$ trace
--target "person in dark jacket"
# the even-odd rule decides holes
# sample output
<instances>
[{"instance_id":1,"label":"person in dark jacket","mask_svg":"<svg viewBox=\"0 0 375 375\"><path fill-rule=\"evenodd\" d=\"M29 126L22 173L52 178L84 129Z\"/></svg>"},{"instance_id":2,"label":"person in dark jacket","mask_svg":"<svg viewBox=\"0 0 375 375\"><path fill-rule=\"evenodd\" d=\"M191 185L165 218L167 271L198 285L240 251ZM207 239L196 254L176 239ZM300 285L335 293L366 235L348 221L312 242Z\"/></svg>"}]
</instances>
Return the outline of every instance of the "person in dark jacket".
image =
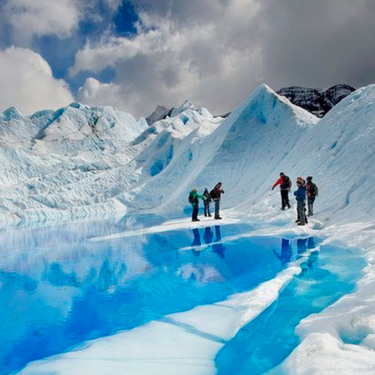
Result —
<instances>
[{"instance_id":1,"label":"person in dark jacket","mask_svg":"<svg viewBox=\"0 0 375 375\"><path fill-rule=\"evenodd\" d=\"M197 189L195 188L194 187L190 193L191 200L193 209L192 214L192 221L201 221L198 219L199 205L199 199L197 198L200 198L205 201L205 197L204 196L197 193Z\"/></svg>"},{"instance_id":2,"label":"person in dark jacket","mask_svg":"<svg viewBox=\"0 0 375 375\"><path fill-rule=\"evenodd\" d=\"M214 201L215 205L215 214L214 218L217 219L222 219L219 212L220 210L220 204L221 194L223 194L225 193L222 187L222 183L220 182L218 182L215 186L213 190L213 195L212 197Z\"/></svg>"},{"instance_id":3,"label":"person in dark jacket","mask_svg":"<svg viewBox=\"0 0 375 375\"><path fill-rule=\"evenodd\" d=\"M203 195L206 199L204 201L204 216L208 216L210 217L212 216L210 212L210 207L211 197L209 192L207 188L204 189Z\"/></svg>"},{"instance_id":4,"label":"person in dark jacket","mask_svg":"<svg viewBox=\"0 0 375 375\"><path fill-rule=\"evenodd\" d=\"M289 194L291 187L291 181L289 177L287 176L282 172L280 174L280 178L276 181L272 188L272 191L278 185L280 185L281 200L282 210L285 210L286 207L290 208L291 206L289 202Z\"/></svg>"},{"instance_id":5,"label":"person in dark jacket","mask_svg":"<svg viewBox=\"0 0 375 375\"><path fill-rule=\"evenodd\" d=\"M308 204L308 216L313 216L313 207L315 199L318 194L318 189L316 185L312 182L312 176L308 176L306 180L307 180L306 187L307 196Z\"/></svg>"},{"instance_id":6,"label":"person in dark jacket","mask_svg":"<svg viewBox=\"0 0 375 375\"><path fill-rule=\"evenodd\" d=\"M299 179L296 183L298 188L294 193L297 203L297 224L300 225L305 225L307 222L306 213L305 215L306 207L306 187L304 186L300 180Z\"/></svg>"}]
</instances>

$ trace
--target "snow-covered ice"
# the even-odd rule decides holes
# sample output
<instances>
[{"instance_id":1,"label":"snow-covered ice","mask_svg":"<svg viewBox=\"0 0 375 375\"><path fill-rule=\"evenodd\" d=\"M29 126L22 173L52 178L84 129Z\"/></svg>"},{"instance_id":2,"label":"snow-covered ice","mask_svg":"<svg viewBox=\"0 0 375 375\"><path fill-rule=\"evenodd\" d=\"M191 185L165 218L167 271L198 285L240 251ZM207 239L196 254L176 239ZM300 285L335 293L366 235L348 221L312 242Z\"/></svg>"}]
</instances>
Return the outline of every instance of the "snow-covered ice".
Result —
<instances>
[{"instance_id":1,"label":"snow-covered ice","mask_svg":"<svg viewBox=\"0 0 375 375\"><path fill-rule=\"evenodd\" d=\"M43 111L25 117L14 108L5 111L0 119L0 225L4 228L11 225L55 222L118 216L131 213L156 213L180 218L188 215L187 193L195 186L201 191L206 187L210 189L218 180L223 182L225 193L222 200L223 216L233 221L248 222L257 227L259 234L267 234L321 236L328 243L358 249L368 263L354 293L344 297L322 312L304 319L297 328L301 343L273 374L373 374L375 366L375 318L375 300L373 293L375 282L374 168L375 162L375 84L356 90L336 106L322 119L317 118L278 95L266 85L261 85L227 118L215 118L204 108L197 108L188 101L173 110L170 116L148 127L146 121L109 107L92 108L76 103L56 111ZM315 205L315 215L308 226L299 229L294 226L295 212L280 212L279 193L270 189L281 171L292 177L312 175L320 190ZM134 335L133 331L92 343L84 350L64 354L65 361L61 368L54 367L58 360L51 359L43 369L37 363L25 368L24 374L71 373L66 366L73 366L73 358L83 358L90 352L105 362L111 358L106 349L122 337L126 340ZM156 332L163 326L181 332L183 328L164 322L153 322L139 329L139 340L152 329ZM207 361L220 344L216 342L204 358L205 374L215 371ZM154 232L163 231L163 224L148 230ZM229 326L243 319L235 314ZM193 225L179 218L176 225ZM118 362L127 363L118 351ZM215 326L217 336L226 335ZM197 308L203 317L208 310Z\"/></svg>"}]
</instances>

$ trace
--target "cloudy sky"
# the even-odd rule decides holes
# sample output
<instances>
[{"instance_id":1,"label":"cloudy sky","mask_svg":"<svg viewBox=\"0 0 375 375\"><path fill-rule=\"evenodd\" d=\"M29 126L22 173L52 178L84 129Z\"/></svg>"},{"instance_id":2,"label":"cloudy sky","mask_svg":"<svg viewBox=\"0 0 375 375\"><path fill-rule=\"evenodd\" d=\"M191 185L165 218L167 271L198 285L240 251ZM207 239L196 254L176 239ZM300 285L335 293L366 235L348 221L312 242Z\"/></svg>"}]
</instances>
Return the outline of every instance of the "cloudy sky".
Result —
<instances>
[{"instance_id":1,"label":"cloudy sky","mask_svg":"<svg viewBox=\"0 0 375 375\"><path fill-rule=\"evenodd\" d=\"M0 112L13 105L26 115L42 109L56 109L76 100L89 105L111 105L137 116L148 116L158 104L168 107L179 106L186 98L198 106L204 106L214 114L222 114L232 109L241 102L261 83L266 83L276 90L284 86L328 87L338 83L346 83L358 88L375 82L375 0L369 0L103 0L0 0Z\"/></svg>"}]
</instances>

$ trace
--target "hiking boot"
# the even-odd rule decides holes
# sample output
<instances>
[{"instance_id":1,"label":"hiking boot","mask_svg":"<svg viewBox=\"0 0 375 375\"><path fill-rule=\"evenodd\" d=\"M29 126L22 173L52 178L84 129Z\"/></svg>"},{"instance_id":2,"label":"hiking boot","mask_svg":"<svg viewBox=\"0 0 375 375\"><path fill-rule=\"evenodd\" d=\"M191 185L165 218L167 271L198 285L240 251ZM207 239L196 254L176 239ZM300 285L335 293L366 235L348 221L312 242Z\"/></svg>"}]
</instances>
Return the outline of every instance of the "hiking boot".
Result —
<instances>
[{"instance_id":1,"label":"hiking boot","mask_svg":"<svg viewBox=\"0 0 375 375\"><path fill-rule=\"evenodd\" d=\"M281 210L285 210L285 207L282 207Z\"/></svg>"},{"instance_id":2,"label":"hiking boot","mask_svg":"<svg viewBox=\"0 0 375 375\"><path fill-rule=\"evenodd\" d=\"M291 205L288 205L288 209L292 208L291 207Z\"/></svg>"},{"instance_id":3,"label":"hiking boot","mask_svg":"<svg viewBox=\"0 0 375 375\"><path fill-rule=\"evenodd\" d=\"M223 218L219 217L215 217L215 219L221 220Z\"/></svg>"},{"instance_id":4,"label":"hiking boot","mask_svg":"<svg viewBox=\"0 0 375 375\"><path fill-rule=\"evenodd\" d=\"M200 221L200 219L193 219L192 221L197 222L195 221Z\"/></svg>"},{"instance_id":5,"label":"hiking boot","mask_svg":"<svg viewBox=\"0 0 375 375\"><path fill-rule=\"evenodd\" d=\"M305 224L305 223L298 222L297 225L302 226L306 225Z\"/></svg>"}]
</instances>

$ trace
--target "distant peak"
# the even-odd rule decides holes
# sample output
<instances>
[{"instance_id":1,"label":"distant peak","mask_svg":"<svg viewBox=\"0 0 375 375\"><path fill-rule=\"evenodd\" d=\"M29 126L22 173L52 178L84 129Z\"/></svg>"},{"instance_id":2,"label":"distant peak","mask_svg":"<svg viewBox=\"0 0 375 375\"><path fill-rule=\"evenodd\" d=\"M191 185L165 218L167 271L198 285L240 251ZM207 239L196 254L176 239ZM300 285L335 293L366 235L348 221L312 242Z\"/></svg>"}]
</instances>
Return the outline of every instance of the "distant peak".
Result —
<instances>
[{"instance_id":1,"label":"distant peak","mask_svg":"<svg viewBox=\"0 0 375 375\"><path fill-rule=\"evenodd\" d=\"M147 117L146 120L147 124L150 126L154 123L161 120L166 118L170 113L173 109L167 109L166 107L159 105L158 104L155 110L154 110L152 114Z\"/></svg>"},{"instance_id":2,"label":"distant peak","mask_svg":"<svg viewBox=\"0 0 375 375\"><path fill-rule=\"evenodd\" d=\"M24 118L23 114L19 112L16 108L12 106L3 112L3 118L5 121L9 121L15 119L22 119Z\"/></svg>"},{"instance_id":3,"label":"distant peak","mask_svg":"<svg viewBox=\"0 0 375 375\"><path fill-rule=\"evenodd\" d=\"M78 102L73 102L67 106L73 108L78 109L86 109L90 108L86 105L84 105Z\"/></svg>"}]
</instances>

